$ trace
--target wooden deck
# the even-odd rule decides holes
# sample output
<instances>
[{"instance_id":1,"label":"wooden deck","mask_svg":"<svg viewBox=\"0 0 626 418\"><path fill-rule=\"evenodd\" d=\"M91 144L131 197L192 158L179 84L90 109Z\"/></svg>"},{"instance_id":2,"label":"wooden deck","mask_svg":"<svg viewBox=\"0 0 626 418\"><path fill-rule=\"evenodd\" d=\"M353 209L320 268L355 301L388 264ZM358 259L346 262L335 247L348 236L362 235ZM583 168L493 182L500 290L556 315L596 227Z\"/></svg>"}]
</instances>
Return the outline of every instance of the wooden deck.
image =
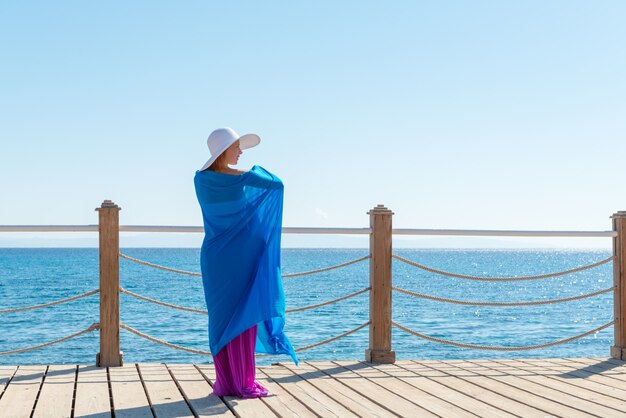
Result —
<instances>
[{"instance_id":1,"label":"wooden deck","mask_svg":"<svg viewBox=\"0 0 626 418\"><path fill-rule=\"evenodd\" d=\"M626 417L626 362L603 358L576 359L477 360L473 361L399 361L393 365L375 365L354 361L304 362L298 368L288 363L258 368L258 378L273 394L265 399L244 400L228 397L222 399L211 394L214 371L213 366L182 364L130 364L117 368L98 368L92 365L0 366L0 417L110 417L114 411L114 417L206 417L210 416L243 417L437 417L547 417Z\"/></svg>"}]
</instances>

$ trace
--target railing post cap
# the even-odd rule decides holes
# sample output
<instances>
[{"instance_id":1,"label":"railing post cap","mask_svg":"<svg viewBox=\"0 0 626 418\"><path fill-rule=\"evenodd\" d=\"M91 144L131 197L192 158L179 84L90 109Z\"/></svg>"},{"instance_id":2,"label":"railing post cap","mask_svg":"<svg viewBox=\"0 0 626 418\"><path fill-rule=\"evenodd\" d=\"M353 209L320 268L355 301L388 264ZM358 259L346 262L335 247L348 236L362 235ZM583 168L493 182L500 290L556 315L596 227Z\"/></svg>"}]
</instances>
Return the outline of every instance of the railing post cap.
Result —
<instances>
[{"instance_id":1,"label":"railing post cap","mask_svg":"<svg viewBox=\"0 0 626 418\"><path fill-rule=\"evenodd\" d=\"M387 208L382 204L379 204L366 213L369 215L374 214L388 214L392 215L394 214L391 210Z\"/></svg>"},{"instance_id":2,"label":"railing post cap","mask_svg":"<svg viewBox=\"0 0 626 418\"><path fill-rule=\"evenodd\" d=\"M613 219L620 218L626 218L626 211L619 211L615 213L609 218Z\"/></svg>"},{"instance_id":3,"label":"railing post cap","mask_svg":"<svg viewBox=\"0 0 626 418\"><path fill-rule=\"evenodd\" d=\"M97 211L104 209L115 209L120 210L122 209L111 200L104 200L100 207L95 209Z\"/></svg>"}]
</instances>

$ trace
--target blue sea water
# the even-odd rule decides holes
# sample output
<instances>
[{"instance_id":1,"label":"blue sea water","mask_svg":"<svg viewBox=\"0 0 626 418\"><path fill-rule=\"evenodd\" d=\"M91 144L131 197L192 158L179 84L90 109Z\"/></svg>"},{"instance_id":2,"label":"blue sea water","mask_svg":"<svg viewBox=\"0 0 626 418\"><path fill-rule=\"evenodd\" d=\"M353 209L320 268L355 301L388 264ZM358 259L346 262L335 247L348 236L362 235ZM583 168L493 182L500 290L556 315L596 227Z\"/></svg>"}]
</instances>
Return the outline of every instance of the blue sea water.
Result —
<instances>
[{"instance_id":1,"label":"blue sea water","mask_svg":"<svg viewBox=\"0 0 626 418\"><path fill-rule=\"evenodd\" d=\"M520 346L541 344L579 334L611 321L613 317L613 295L609 293L573 302L527 307L487 307L463 306L420 299L393 292L393 320L411 329L430 336L478 345ZM75 249L4 249L0 250L0 310L48 302L96 289L98 285L98 250L89 248ZM522 301L564 298L610 287L613 283L611 263L581 272L546 279L497 283L451 278L427 272L394 260L393 269L394 285L412 291L449 298L479 301ZM526 276L560 271L595 262L610 256L610 252L602 250L398 250L396 254L437 269L478 276ZM43 309L0 314L0 352L50 341L83 329L98 321L99 295ZM518 352L476 351L427 341L393 328L393 348L398 359L447 359L541 357L606 357L613 342L613 327L566 344L544 349ZM176 344L208 351L207 316L152 304L121 294L121 321L137 330ZM295 347L306 346L354 328L368 320L369 300L366 294L317 309L288 314L286 330ZM154 269L120 259L120 284L130 291L178 305L205 309L201 279ZM318 303L354 292L370 285L368 260L336 270L283 280L288 309ZM49 347L17 354L0 356L0 364L64 364L93 363L99 348L99 337L97 331ZM126 362L206 363L211 361L210 357L188 353L159 345L121 330L121 346ZM367 255L367 249L284 249L282 255L283 274L321 268ZM301 360L362 359L369 342L367 327L350 336L298 354ZM199 271L199 249L154 249L128 248L121 251L129 256L177 269ZM289 360L286 356L259 357L260 364Z\"/></svg>"}]
</instances>

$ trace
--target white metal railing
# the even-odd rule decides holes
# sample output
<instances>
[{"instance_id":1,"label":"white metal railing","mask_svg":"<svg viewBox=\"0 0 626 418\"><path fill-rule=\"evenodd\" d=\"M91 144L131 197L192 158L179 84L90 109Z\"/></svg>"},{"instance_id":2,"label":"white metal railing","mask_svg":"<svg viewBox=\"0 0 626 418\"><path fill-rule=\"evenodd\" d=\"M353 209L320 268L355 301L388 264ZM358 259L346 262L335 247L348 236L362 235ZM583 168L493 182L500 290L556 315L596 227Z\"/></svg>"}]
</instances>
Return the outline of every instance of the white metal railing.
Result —
<instances>
[{"instance_id":1,"label":"white metal railing","mask_svg":"<svg viewBox=\"0 0 626 418\"><path fill-rule=\"evenodd\" d=\"M0 225L0 232L98 232L98 225ZM119 225L119 232L153 232L176 233L203 233L205 229L201 226L178 226L156 225ZM371 228L327 228L305 227L283 227L281 233L290 234L362 234L366 235L371 233Z\"/></svg>"},{"instance_id":2,"label":"white metal railing","mask_svg":"<svg viewBox=\"0 0 626 418\"><path fill-rule=\"evenodd\" d=\"M0 225L0 232L98 232L98 225Z\"/></svg>"},{"instance_id":3,"label":"white metal railing","mask_svg":"<svg viewBox=\"0 0 626 418\"><path fill-rule=\"evenodd\" d=\"M450 236L495 236L518 237L617 237L617 231L531 231L509 230L463 230L441 229L393 229L391 234L398 235L427 235Z\"/></svg>"},{"instance_id":4,"label":"white metal railing","mask_svg":"<svg viewBox=\"0 0 626 418\"><path fill-rule=\"evenodd\" d=\"M501 230L425 229L393 228L392 235L399 235L446 236L480 236L529 237L602 237L609 238L617 236L617 231L547 231ZM0 232L98 232L98 225L0 225ZM282 227L282 234L315 234L366 235L371 233L371 228L332 228L310 227ZM119 232L144 232L179 233L203 233L205 229L201 226L174 226L130 225L119 225Z\"/></svg>"}]
</instances>

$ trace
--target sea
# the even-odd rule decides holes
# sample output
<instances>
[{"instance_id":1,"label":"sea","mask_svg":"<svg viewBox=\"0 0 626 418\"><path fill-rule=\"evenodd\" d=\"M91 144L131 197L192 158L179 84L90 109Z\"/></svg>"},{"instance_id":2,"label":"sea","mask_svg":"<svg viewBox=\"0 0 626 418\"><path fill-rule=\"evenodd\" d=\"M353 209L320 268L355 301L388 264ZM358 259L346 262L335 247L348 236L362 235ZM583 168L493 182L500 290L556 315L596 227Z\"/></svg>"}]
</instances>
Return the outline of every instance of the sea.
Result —
<instances>
[{"instance_id":1,"label":"sea","mask_svg":"<svg viewBox=\"0 0 626 418\"><path fill-rule=\"evenodd\" d=\"M424 335L474 345L507 347L539 345L581 334L613 320L613 294L608 293L576 301L545 305L510 307L467 306L429 300L393 292L393 321ZM98 248L0 248L0 310L45 303L98 289ZM526 281L490 282L453 278L425 271L395 260L393 264L393 284L399 288L440 297L472 301L535 301L563 298L589 293L613 286L612 262L580 272L556 277ZM486 277L519 277L557 272L600 261L612 255L608 250L516 249L396 249L395 254L432 268L462 274ZM0 314L0 352L41 344L82 330L99 320L99 298L98 294L47 308ZM429 341L393 328L392 345L398 359L455 359L557 357L608 357L613 340L613 326L580 339L548 348L509 352L463 348ZM121 294L120 321L156 338L193 349L208 350L207 315L171 309ZM285 331L296 348L313 344L358 327L369 320L369 296L365 293L349 299L314 309L288 314ZM120 285L130 291L168 303L206 310L201 278L159 270L120 259ZM288 309L319 303L355 292L370 285L368 260L335 270L283 280ZM52 364L93 364L99 348L98 330L48 347L11 355L0 355L1 365ZM211 363L211 356L190 353L159 345L121 329L121 348L126 362ZM312 270L343 263L367 255L367 249L283 249L281 258L283 274ZM346 337L299 353L299 360L362 360L368 344L368 327ZM199 253L198 248L122 248L122 252L132 257L176 269L199 272ZM258 365L290 360L287 356L257 357Z\"/></svg>"}]
</instances>

